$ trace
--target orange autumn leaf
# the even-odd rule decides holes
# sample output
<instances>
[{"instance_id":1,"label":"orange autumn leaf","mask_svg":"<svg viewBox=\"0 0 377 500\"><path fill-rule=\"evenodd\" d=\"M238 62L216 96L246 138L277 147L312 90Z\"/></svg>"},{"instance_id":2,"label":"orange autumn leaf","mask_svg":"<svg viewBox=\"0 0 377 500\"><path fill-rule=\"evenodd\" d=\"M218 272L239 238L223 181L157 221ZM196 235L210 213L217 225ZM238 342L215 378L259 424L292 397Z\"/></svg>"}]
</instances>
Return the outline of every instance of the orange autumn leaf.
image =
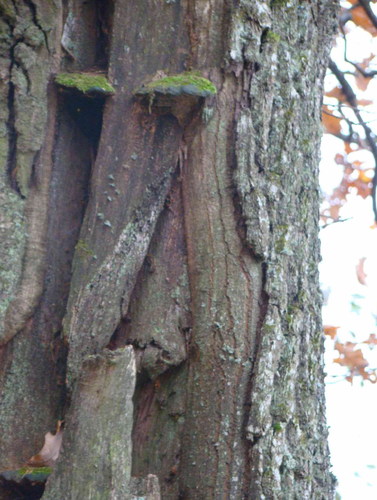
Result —
<instances>
[{"instance_id":1,"label":"orange autumn leaf","mask_svg":"<svg viewBox=\"0 0 377 500\"><path fill-rule=\"evenodd\" d=\"M373 24L368 15L362 6L357 6L351 10L351 17L354 24L361 27L367 31L373 36L377 36L377 31Z\"/></svg>"},{"instance_id":2,"label":"orange autumn leaf","mask_svg":"<svg viewBox=\"0 0 377 500\"><path fill-rule=\"evenodd\" d=\"M372 100L364 99L359 99L361 100L357 100L357 105L360 106L367 106L373 104L373 101Z\"/></svg>"},{"instance_id":3,"label":"orange autumn leaf","mask_svg":"<svg viewBox=\"0 0 377 500\"><path fill-rule=\"evenodd\" d=\"M369 56L363 59L358 65L359 66L364 70L366 70L368 67L370 63L376 56L372 51Z\"/></svg>"},{"instance_id":4,"label":"orange autumn leaf","mask_svg":"<svg viewBox=\"0 0 377 500\"><path fill-rule=\"evenodd\" d=\"M355 349L356 344L351 342L347 342L344 344L337 342L334 347L338 350L340 356L334 360L334 362L346 367L349 369L349 375L345 378L352 383L354 375L360 375L364 380L368 380L372 383L377 383L377 377L375 370L371 371L367 371L366 368L369 364L367 360L365 359L361 349Z\"/></svg>"},{"instance_id":5,"label":"orange autumn leaf","mask_svg":"<svg viewBox=\"0 0 377 500\"><path fill-rule=\"evenodd\" d=\"M376 334L370 334L368 339L365 341L363 343L371 345L377 345L377 338Z\"/></svg>"},{"instance_id":6,"label":"orange autumn leaf","mask_svg":"<svg viewBox=\"0 0 377 500\"><path fill-rule=\"evenodd\" d=\"M341 102L345 102L346 101L346 97L343 92L341 87L336 86L336 87L325 93L325 96L330 97L336 98L337 100Z\"/></svg>"},{"instance_id":7,"label":"orange autumn leaf","mask_svg":"<svg viewBox=\"0 0 377 500\"><path fill-rule=\"evenodd\" d=\"M44 444L42 448L39 453L31 457L27 462L27 466L32 467L44 467L46 466L51 467L55 465L55 463L59 456L62 443L63 431L62 427L63 425L63 421L57 421L57 427L55 435L49 432L45 435L45 439Z\"/></svg>"},{"instance_id":8,"label":"orange autumn leaf","mask_svg":"<svg viewBox=\"0 0 377 500\"><path fill-rule=\"evenodd\" d=\"M339 213L342 206L341 202L337 204L333 204L330 206L329 213L331 219L335 220L339 219L340 215Z\"/></svg>"},{"instance_id":9,"label":"orange autumn leaf","mask_svg":"<svg viewBox=\"0 0 377 500\"><path fill-rule=\"evenodd\" d=\"M369 363L364 357L361 349L354 350L355 344L350 342L348 342L345 344L336 343L336 348L341 355L339 358L334 359L334 362L338 363L343 366L347 366L353 370L359 370L366 367Z\"/></svg>"},{"instance_id":10,"label":"orange autumn leaf","mask_svg":"<svg viewBox=\"0 0 377 500\"><path fill-rule=\"evenodd\" d=\"M372 79L372 77L364 77L362 74L358 73L355 77L355 81L357 86L360 90L365 91L367 88Z\"/></svg>"},{"instance_id":11,"label":"orange autumn leaf","mask_svg":"<svg viewBox=\"0 0 377 500\"><path fill-rule=\"evenodd\" d=\"M340 354L345 354L353 351L353 350L356 345L356 343L351 342L347 341L349 342L343 343L345 344L338 342L335 345L335 349L339 351Z\"/></svg>"},{"instance_id":12,"label":"orange autumn leaf","mask_svg":"<svg viewBox=\"0 0 377 500\"><path fill-rule=\"evenodd\" d=\"M331 336L329 337L332 339L334 339L335 338L337 334L337 330L339 329L339 326L333 326L325 325L324 327L324 331L325 335Z\"/></svg>"},{"instance_id":13,"label":"orange autumn leaf","mask_svg":"<svg viewBox=\"0 0 377 500\"><path fill-rule=\"evenodd\" d=\"M349 183L349 187L353 187L357 189L357 193L361 198L365 199L369 196L371 195L371 187L368 182L368 184L367 184L359 179L356 180Z\"/></svg>"},{"instance_id":14,"label":"orange autumn leaf","mask_svg":"<svg viewBox=\"0 0 377 500\"><path fill-rule=\"evenodd\" d=\"M363 182L368 184L368 183L372 181L373 177L373 172L369 171L371 174L372 175L368 175L368 171L364 171L362 169L359 173L359 179Z\"/></svg>"},{"instance_id":15,"label":"orange autumn leaf","mask_svg":"<svg viewBox=\"0 0 377 500\"><path fill-rule=\"evenodd\" d=\"M339 135L341 131L341 118L334 116L327 106L323 106L322 119L323 126L325 127L326 131L326 132L330 133L334 135Z\"/></svg>"}]
</instances>

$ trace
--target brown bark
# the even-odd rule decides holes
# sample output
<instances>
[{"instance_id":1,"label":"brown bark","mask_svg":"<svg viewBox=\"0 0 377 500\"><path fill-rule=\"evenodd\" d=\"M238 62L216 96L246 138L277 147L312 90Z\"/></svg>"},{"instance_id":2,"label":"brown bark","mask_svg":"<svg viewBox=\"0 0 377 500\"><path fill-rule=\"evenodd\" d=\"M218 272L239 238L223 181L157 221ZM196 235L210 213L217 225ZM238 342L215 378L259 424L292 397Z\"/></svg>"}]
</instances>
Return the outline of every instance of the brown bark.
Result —
<instances>
[{"instance_id":1,"label":"brown bark","mask_svg":"<svg viewBox=\"0 0 377 500\"><path fill-rule=\"evenodd\" d=\"M239 498L332 498L333 492L326 439L322 360L317 230L318 204L317 170L322 83L333 26L334 5L328 0L315 3L209 0L114 2L71 0L67 3L24 0L0 9L7 32L3 58L10 60L1 92L8 90L8 108L0 110L8 122L8 166L2 177L8 210L0 227L15 249L8 261L15 270L5 291L12 299L0 314L5 326L0 337L2 407L0 411L2 468L18 467L39 449L45 432L64 416L66 423L65 450L48 484L44 498L132 498L136 490L150 491L150 498L184 499ZM176 90L174 95L135 96L134 91L145 82L194 69L217 86L216 96L192 95L192 88ZM56 71L106 73L116 93L110 98L97 91L59 90L52 80ZM31 166L25 159L24 143L33 142L20 124L22 92L48 116L35 134L37 152ZM23 15L45 36L39 45L26 44L34 55L34 66L22 66L15 55ZM126 352L136 356L136 387L127 383ZM8 212L24 212L18 238L13 237L17 217L10 226ZM32 84L17 90L16 70L21 67ZM101 472L91 475L92 464L97 463ZM25 254L23 269L16 263ZM133 412L133 432L129 422Z\"/></svg>"}]
</instances>

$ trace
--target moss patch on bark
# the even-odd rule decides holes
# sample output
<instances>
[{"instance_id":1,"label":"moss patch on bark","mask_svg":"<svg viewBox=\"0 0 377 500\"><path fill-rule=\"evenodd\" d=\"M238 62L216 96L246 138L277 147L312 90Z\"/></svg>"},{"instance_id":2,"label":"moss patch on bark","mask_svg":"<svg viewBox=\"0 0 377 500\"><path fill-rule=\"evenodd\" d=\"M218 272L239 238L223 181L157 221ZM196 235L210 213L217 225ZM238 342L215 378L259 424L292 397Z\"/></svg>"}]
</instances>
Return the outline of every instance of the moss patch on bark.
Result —
<instances>
[{"instance_id":1,"label":"moss patch on bark","mask_svg":"<svg viewBox=\"0 0 377 500\"><path fill-rule=\"evenodd\" d=\"M69 88L75 89L83 93L97 93L105 95L111 95L115 93L115 90L112 86L108 81L105 76L96 74L80 73L59 73L55 78L55 82L59 85L64 87Z\"/></svg>"},{"instance_id":2,"label":"moss patch on bark","mask_svg":"<svg viewBox=\"0 0 377 500\"><path fill-rule=\"evenodd\" d=\"M191 95L201 97L207 97L216 94L217 90L214 84L207 79L200 76L196 73L192 72L184 72L180 74L169 76L150 82L135 90L135 95L141 95L158 93L177 96L182 95Z\"/></svg>"}]
</instances>

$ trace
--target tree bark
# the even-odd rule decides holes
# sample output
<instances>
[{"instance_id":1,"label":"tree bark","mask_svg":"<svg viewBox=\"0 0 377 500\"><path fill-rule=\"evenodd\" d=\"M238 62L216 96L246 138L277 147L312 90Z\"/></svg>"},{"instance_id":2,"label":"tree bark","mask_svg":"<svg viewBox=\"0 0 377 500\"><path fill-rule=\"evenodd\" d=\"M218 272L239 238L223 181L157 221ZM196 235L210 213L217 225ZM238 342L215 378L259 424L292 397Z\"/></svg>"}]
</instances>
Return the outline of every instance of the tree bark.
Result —
<instances>
[{"instance_id":1,"label":"tree bark","mask_svg":"<svg viewBox=\"0 0 377 500\"><path fill-rule=\"evenodd\" d=\"M323 346L317 266L319 259L318 229L319 193L317 177L322 86L337 8L332 1L171 0L105 1L18 0L0 3L2 39L1 52L1 115L6 126L0 135L3 170L1 176L1 276L3 299L0 307L1 469L18 468L42 447L44 434L60 418L67 422L61 457L47 484L44 498L135 499L142 489L147 498L177 499L330 499L335 485L329 471L322 360ZM96 83L88 90L55 84L56 73L83 73L90 78L105 74L115 90L110 98ZM190 84L170 81L168 90L158 90L167 74L183 78L203 76L216 86L216 94Z\"/></svg>"}]
</instances>

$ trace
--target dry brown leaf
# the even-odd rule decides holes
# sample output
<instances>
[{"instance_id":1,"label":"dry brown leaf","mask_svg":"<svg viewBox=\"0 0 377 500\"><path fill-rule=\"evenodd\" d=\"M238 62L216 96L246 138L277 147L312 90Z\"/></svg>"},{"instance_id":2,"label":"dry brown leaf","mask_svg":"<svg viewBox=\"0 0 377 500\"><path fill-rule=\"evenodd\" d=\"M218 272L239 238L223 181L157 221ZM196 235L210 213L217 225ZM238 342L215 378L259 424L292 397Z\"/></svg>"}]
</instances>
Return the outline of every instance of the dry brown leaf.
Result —
<instances>
[{"instance_id":1,"label":"dry brown leaf","mask_svg":"<svg viewBox=\"0 0 377 500\"><path fill-rule=\"evenodd\" d=\"M377 345L377 338L376 334L370 334L368 339L365 341L363 343L371 345Z\"/></svg>"},{"instance_id":2,"label":"dry brown leaf","mask_svg":"<svg viewBox=\"0 0 377 500\"><path fill-rule=\"evenodd\" d=\"M362 27L363 28L367 31L373 36L377 36L377 31L373 24L368 15L362 6L357 6L351 10L352 21L358 26Z\"/></svg>"},{"instance_id":3,"label":"dry brown leaf","mask_svg":"<svg viewBox=\"0 0 377 500\"><path fill-rule=\"evenodd\" d=\"M367 171L361 170L359 173L359 177L360 181L364 182L364 183L368 184L373 180L373 176L374 174L372 170ZM371 174L369 175L368 176L368 171Z\"/></svg>"},{"instance_id":4,"label":"dry brown leaf","mask_svg":"<svg viewBox=\"0 0 377 500\"><path fill-rule=\"evenodd\" d=\"M361 74L357 74L355 77L355 81L357 86L360 90L365 91L372 80L372 77L365 77Z\"/></svg>"},{"instance_id":5,"label":"dry brown leaf","mask_svg":"<svg viewBox=\"0 0 377 500\"><path fill-rule=\"evenodd\" d=\"M341 87L336 86L336 87L325 93L325 96L330 97L336 98L336 99L341 102L345 102L348 100L347 99Z\"/></svg>"},{"instance_id":6,"label":"dry brown leaf","mask_svg":"<svg viewBox=\"0 0 377 500\"><path fill-rule=\"evenodd\" d=\"M361 349L355 349L356 344L351 342L347 342L344 344L337 342L335 345L335 349L340 353L340 357L333 360L334 362L346 367L349 369L349 373L346 379L352 383L354 375L360 375L364 380L368 380L372 383L377 383L377 376L375 370L366 371L366 368L369 363L364 357Z\"/></svg>"},{"instance_id":7,"label":"dry brown leaf","mask_svg":"<svg viewBox=\"0 0 377 500\"><path fill-rule=\"evenodd\" d=\"M59 420L57 424L57 427L55 435L49 432L45 435L45 441L43 446L39 453L31 457L27 462L27 466L34 467L53 467L57 459L58 459L62 443L63 431L62 427L64 422Z\"/></svg>"},{"instance_id":8,"label":"dry brown leaf","mask_svg":"<svg viewBox=\"0 0 377 500\"><path fill-rule=\"evenodd\" d=\"M364 199L371 195L371 185L362 181L359 179L356 180L351 182L349 182L349 187L353 187L357 189L357 194L360 196Z\"/></svg>"},{"instance_id":9,"label":"dry brown leaf","mask_svg":"<svg viewBox=\"0 0 377 500\"><path fill-rule=\"evenodd\" d=\"M341 118L334 116L330 110L327 106L323 106L322 119L323 126L325 127L326 131L327 132L336 135L340 134L341 130Z\"/></svg>"},{"instance_id":10,"label":"dry brown leaf","mask_svg":"<svg viewBox=\"0 0 377 500\"><path fill-rule=\"evenodd\" d=\"M357 72L355 76L356 85L360 90L365 91L372 79L372 77L366 77L361 74L362 73ZM368 57L364 58L358 65L362 70L367 71L371 62L375 57L375 53L371 53Z\"/></svg>"},{"instance_id":11,"label":"dry brown leaf","mask_svg":"<svg viewBox=\"0 0 377 500\"><path fill-rule=\"evenodd\" d=\"M360 106L367 106L373 104L373 101L372 100L364 99L360 99L358 100L357 101L357 105Z\"/></svg>"},{"instance_id":12,"label":"dry brown leaf","mask_svg":"<svg viewBox=\"0 0 377 500\"><path fill-rule=\"evenodd\" d=\"M334 339L337 335L337 331L339 328L339 326L335 326L325 325L324 327L324 331L325 335L330 336L331 339Z\"/></svg>"}]
</instances>

